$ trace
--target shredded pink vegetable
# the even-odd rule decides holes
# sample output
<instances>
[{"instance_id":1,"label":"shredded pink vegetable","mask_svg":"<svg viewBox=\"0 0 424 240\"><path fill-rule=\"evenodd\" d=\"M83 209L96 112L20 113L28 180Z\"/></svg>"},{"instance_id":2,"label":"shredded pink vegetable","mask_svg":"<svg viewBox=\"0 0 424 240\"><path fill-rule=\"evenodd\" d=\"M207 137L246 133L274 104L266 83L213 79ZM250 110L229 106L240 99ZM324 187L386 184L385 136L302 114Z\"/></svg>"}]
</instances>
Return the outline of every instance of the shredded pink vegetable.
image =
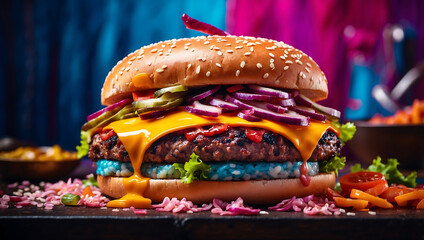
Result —
<instances>
[{"instance_id":1,"label":"shredded pink vegetable","mask_svg":"<svg viewBox=\"0 0 424 240\"><path fill-rule=\"evenodd\" d=\"M233 216L234 215L255 215L259 214L261 210L259 209L255 209L251 207L244 205L243 200L240 196L237 200L233 201L229 204L219 199L215 199L213 200L213 204L214 208L211 211L212 213L221 215L222 216L229 215Z\"/></svg>"},{"instance_id":2,"label":"shredded pink vegetable","mask_svg":"<svg viewBox=\"0 0 424 240\"><path fill-rule=\"evenodd\" d=\"M334 202L327 199L328 198L317 197L313 195L311 195L301 198L296 198L295 196L290 199L286 199L274 206L267 208L271 210L283 212L288 211L303 212L308 215L315 215L319 214L330 215L340 215L341 213L340 209L336 207Z\"/></svg>"},{"instance_id":3,"label":"shredded pink vegetable","mask_svg":"<svg viewBox=\"0 0 424 240\"><path fill-rule=\"evenodd\" d=\"M18 208L26 207L31 205L48 210L52 209L56 206L61 204L61 197L65 194L70 193L79 195L81 198L78 204L88 207L104 207L109 200L106 196L102 196L99 188L92 186L91 187L94 196L83 196L84 187L81 180L77 178L73 180L69 178L67 182L61 181L54 183L47 183L41 182L38 186L30 183L29 181L23 181L19 184L18 182L8 185L8 188L15 190L12 195L2 194L0 201L0 208L9 208L9 202L15 202L15 207Z\"/></svg>"},{"instance_id":4,"label":"shredded pink vegetable","mask_svg":"<svg viewBox=\"0 0 424 240\"><path fill-rule=\"evenodd\" d=\"M154 205L152 205L152 208L156 209L156 211L164 212L183 213L191 212L193 213L197 212L208 211L212 208L212 204L203 204L202 207L198 207L198 206L193 204L192 202L187 200L184 198L181 200L176 199L178 198L174 198L170 199L169 197L165 197L162 203Z\"/></svg>"}]
</instances>

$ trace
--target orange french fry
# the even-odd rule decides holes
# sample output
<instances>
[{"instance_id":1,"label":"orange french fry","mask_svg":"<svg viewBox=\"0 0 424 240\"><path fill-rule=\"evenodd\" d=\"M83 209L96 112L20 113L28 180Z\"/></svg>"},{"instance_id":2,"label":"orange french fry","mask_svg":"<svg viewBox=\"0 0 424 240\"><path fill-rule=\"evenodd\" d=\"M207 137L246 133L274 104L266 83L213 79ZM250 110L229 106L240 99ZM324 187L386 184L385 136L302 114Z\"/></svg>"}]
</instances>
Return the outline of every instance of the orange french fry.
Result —
<instances>
[{"instance_id":1,"label":"orange french fry","mask_svg":"<svg viewBox=\"0 0 424 240\"><path fill-rule=\"evenodd\" d=\"M421 119L420 102L419 100L415 99L411 108L411 123L414 124L419 124L421 123Z\"/></svg>"},{"instance_id":2,"label":"orange french fry","mask_svg":"<svg viewBox=\"0 0 424 240\"><path fill-rule=\"evenodd\" d=\"M408 202L408 201L418 199L424 199L424 190L419 190L415 191L408 193L395 197L395 200L399 206L406 206Z\"/></svg>"},{"instance_id":3,"label":"orange french fry","mask_svg":"<svg viewBox=\"0 0 424 240\"><path fill-rule=\"evenodd\" d=\"M338 207L352 207L356 209L365 209L366 206L367 208L368 202L369 201L358 199L353 199L341 197L333 197L333 199Z\"/></svg>"},{"instance_id":4,"label":"orange french fry","mask_svg":"<svg viewBox=\"0 0 424 240\"><path fill-rule=\"evenodd\" d=\"M352 189L351 192L350 197L352 198L365 200L372 204L372 205L377 206L383 208L393 208L393 205L389 202L386 200L372 195L356 189Z\"/></svg>"},{"instance_id":5,"label":"orange french fry","mask_svg":"<svg viewBox=\"0 0 424 240\"><path fill-rule=\"evenodd\" d=\"M88 196L95 196L93 192L91 190L90 186L86 186L86 187L83 191L83 197L87 195Z\"/></svg>"},{"instance_id":6,"label":"orange french fry","mask_svg":"<svg viewBox=\"0 0 424 240\"><path fill-rule=\"evenodd\" d=\"M424 199L421 199L419 203L417 204L416 209L424 209Z\"/></svg>"}]
</instances>

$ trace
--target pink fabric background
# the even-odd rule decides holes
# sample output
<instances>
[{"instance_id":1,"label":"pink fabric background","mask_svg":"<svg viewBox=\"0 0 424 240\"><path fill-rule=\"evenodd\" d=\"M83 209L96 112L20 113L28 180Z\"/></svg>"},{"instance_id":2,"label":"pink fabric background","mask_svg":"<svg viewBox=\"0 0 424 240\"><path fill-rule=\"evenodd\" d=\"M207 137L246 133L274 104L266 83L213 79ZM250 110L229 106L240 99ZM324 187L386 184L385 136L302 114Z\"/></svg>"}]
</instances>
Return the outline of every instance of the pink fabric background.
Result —
<instances>
[{"instance_id":1,"label":"pink fabric background","mask_svg":"<svg viewBox=\"0 0 424 240\"><path fill-rule=\"evenodd\" d=\"M270 38L283 41L303 51L316 61L327 76L330 94L327 100L321 102L343 111L348 102L348 94L353 58L362 58L358 61L374 66L381 64L381 44L382 32L386 24L406 20L418 29L418 39L424 43L424 19L421 15L424 11L424 4L420 1L352 0L348 1L334 0L286 0L282 1L272 0L229 0L227 4L227 31L232 34L239 35L247 35ZM345 33L345 28L350 25L355 29L355 33L348 38ZM417 59L423 59L423 45L417 47Z\"/></svg>"}]
</instances>

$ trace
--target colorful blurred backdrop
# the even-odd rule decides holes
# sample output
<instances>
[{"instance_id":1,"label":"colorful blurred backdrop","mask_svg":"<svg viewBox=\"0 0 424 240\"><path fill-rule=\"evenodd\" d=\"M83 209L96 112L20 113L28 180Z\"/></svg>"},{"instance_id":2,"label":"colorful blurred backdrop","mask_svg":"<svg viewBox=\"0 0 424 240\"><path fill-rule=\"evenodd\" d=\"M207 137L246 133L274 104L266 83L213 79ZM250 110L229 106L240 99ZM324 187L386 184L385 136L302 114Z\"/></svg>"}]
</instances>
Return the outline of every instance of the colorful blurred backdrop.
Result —
<instances>
[{"instance_id":1,"label":"colorful blurred backdrop","mask_svg":"<svg viewBox=\"0 0 424 240\"><path fill-rule=\"evenodd\" d=\"M101 108L100 99L101 87L108 72L119 60L140 47L154 42L176 38L197 36L202 34L185 28L180 18L183 13L221 28L234 35L246 35L271 38L282 41L301 49L318 63L326 75L329 83L329 98L322 103L343 111L345 119L356 120L369 118L378 112L388 114L371 96L371 90L377 84L382 84L391 89L407 71L424 59L424 1L416 0L403 1L399 0L260 0L184 0L89 0L1 0L0 8L0 138L7 136L29 141L37 145L48 145L59 144L66 149L73 149L79 142L80 128L89 114ZM403 104L411 104L414 98L424 99L424 81L419 81L401 100Z\"/></svg>"}]
</instances>

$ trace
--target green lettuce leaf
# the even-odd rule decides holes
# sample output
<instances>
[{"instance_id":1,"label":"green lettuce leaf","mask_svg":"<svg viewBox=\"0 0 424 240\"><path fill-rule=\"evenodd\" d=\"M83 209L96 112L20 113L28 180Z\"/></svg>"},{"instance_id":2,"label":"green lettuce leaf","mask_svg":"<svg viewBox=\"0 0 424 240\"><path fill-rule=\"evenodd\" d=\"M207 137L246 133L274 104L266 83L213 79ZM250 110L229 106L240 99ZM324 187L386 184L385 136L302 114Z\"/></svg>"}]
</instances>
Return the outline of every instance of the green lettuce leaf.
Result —
<instances>
[{"instance_id":1,"label":"green lettuce leaf","mask_svg":"<svg viewBox=\"0 0 424 240\"><path fill-rule=\"evenodd\" d=\"M89 134L85 131L81 131L81 138L80 145L76 147L78 158L81 158L87 155L89 150Z\"/></svg>"},{"instance_id":2,"label":"green lettuce leaf","mask_svg":"<svg viewBox=\"0 0 424 240\"><path fill-rule=\"evenodd\" d=\"M379 172L385 175L389 185L394 184L400 184L404 185L408 187L416 187L417 183L416 180L417 176L417 172L412 172L406 177L399 171L397 167L399 164L398 160L394 158L389 158L386 164L382 163L381 157L379 155L367 169L363 169L359 163L358 163L351 167L351 172L366 171L370 171Z\"/></svg>"},{"instance_id":3,"label":"green lettuce leaf","mask_svg":"<svg viewBox=\"0 0 424 240\"><path fill-rule=\"evenodd\" d=\"M319 162L319 171L322 173L329 173L333 171L338 175L338 171L340 168L340 170L344 168L346 160L346 157L342 157L336 156L335 157L329 160L326 160Z\"/></svg>"},{"instance_id":4,"label":"green lettuce leaf","mask_svg":"<svg viewBox=\"0 0 424 240\"><path fill-rule=\"evenodd\" d=\"M87 186L94 186L99 187L99 186L95 178L94 179L94 174L90 174L86 176L86 179L82 180L83 188L85 188Z\"/></svg>"},{"instance_id":5,"label":"green lettuce leaf","mask_svg":"<svg viewBox=\"0 0 424 240\"><path fill-rule=\"evenodd\" d=\"M348 141L353 138L353 137L356 132L356 127L352 122L348 122L342 125L338 122L333 120L332 125L339 129L341 134L340 135L341 144L343 145Z\"/></svg>"},{"instance_id":6,"label":"green lettuce leaf","mask_svg":"<svg viewBox=\"0 0 424 240\"><path fill-rule=\"evenodd\" d=\"M192 153L188 162L182 163L175 163L173 164L174 168L175 168L180 171L181 175L181 179L183 183L187 183L187 184L192 182L195 180L202 180L207 179L205 172L210 171L211 167L211 166L204 163L203 163L201 159L199 159L199 156L194 153Z\"/></svg>"}]
</instances>

